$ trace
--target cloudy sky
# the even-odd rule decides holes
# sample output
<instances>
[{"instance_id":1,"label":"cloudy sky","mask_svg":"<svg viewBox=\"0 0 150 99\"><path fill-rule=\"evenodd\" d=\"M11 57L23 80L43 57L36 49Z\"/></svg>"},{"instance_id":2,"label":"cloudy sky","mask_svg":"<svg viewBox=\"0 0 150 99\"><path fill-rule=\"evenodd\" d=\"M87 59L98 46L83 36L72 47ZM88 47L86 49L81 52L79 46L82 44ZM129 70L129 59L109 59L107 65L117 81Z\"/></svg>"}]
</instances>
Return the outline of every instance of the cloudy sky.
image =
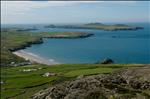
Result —
<instances>
[{"instance_id":1,"label":"cloudy sky","mask_svg":"<svg viewBox=\"0 0 150 99\"><path fill-rule=\"evenodd\" d=\"M24 24L43 23L78 23L97 22L148 22L150 18L150 2L148 1L1 1L1 20L2 24Z\"/></svg>"}]
</instances>

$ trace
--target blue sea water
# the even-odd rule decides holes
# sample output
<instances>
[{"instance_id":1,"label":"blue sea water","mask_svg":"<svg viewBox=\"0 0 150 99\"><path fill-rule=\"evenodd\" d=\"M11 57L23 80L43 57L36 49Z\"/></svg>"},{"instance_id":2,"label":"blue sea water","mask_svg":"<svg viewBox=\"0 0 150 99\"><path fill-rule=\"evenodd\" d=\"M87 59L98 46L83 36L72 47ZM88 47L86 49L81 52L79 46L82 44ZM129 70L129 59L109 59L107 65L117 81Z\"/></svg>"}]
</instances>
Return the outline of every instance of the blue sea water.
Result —
<instances>
[{"instance_id":1,"label":"blue sea water","mask_svg":"<svg viewBox=\"0 0 150 99\"><path fill-rule=\"evenodd\" d=\"M43 44L33 45L24 50L38 55L47 59L53 59L58 62L61 63L94 63L105 58L111 58L116 63L150 63L150 27L149 23L130 23L130 25L140 26L144 27L144 29L133 31L129 30L123 31L105 31L101 30L83 29L70 29L50 28L44 28L43 25L34 25L39 29L35 31L32 32L68 32L72 31L79 32L92 33L95 35L87 38L73 39L44 39L44 43Z\"/></svg>"}]
</instances>

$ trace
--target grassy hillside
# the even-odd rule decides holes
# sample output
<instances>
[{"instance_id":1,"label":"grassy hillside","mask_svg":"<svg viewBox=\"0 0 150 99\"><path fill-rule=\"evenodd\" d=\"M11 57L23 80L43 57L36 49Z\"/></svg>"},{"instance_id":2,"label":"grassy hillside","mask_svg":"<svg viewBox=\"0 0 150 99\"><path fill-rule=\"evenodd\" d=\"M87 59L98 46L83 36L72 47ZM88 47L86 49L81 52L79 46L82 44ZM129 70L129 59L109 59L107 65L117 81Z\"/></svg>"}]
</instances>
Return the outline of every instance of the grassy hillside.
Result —
<instances>
[{"instance_id":1,"label":"grassy hillside","mask_svg":"<svg viewBox=\"0 0 150 99\"><path fill-rule=\"evenodd\" d=\"M18 48L22 46L27 44L27 42L33 42L37 40L38 39L40 38L35 36L34 36L29 33L19 33L13 30L9 30L4 32L3 30L1 33L1 66L5 66L6 64L6 66L12 62L19 62L24 61L24 60L14 55L10 52L10 49L17 48Z\"/></svg>"},{"instance_id":2,"label":"grassy hillside","mask_svg":"<svg viewBox=\"0 0 150 99\"><path fill-rule=\"evenodd\" d=\"M29 99L32 95L40 90L47 88L53 85L54 84L61 83L65 81L73 79L76 77L83 75L92 75L104 73L104 74L108 73L112 73L112 72L122 68L137 66L143 66L141 65L114 65L108 65L90 64L73 64L71 65L55 65L51 66L39 65L34 65L17 67L1 68L1 81L3 81L3 84L1 84L1 99L10 98L11 96L11 99ZM56 74L48 77L43 77L42 75L49 72L50 73ZM23 70L27 70L28 69L36 69L38 70L27 72L23 72Z\"/></svg>"},{"instance_id":3,"label":"grassy hillside","mask_svg":"<svg viewBox=\"0 0 150 99\"><path fill-rule=\"evenodd\" d=\"M107 74L101 74L85 76L80 76L70 81L54 85L44 90L42 90L37 93L33 95L33 99L77 99L150 99L150 74L149 76L150 69L149 65L144 65L146 66L124 68L121 70L114 71L113 73ZM91 72L95 73L92 68L90 72L90 70L87 72L93 73ZM106 71L108 70L101 68L101 70Z\"/></svg>"}]
</instances>

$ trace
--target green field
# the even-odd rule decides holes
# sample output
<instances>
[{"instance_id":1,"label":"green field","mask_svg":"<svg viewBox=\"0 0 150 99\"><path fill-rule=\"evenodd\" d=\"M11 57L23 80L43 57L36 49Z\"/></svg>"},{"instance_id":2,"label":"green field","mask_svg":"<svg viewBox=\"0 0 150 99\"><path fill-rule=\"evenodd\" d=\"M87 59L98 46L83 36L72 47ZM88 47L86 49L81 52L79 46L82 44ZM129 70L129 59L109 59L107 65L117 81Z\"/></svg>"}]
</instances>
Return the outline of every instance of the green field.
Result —
<instances>
[{"instance_id":1,"label":"green field","mask_svg":"<svg viewBox=\"0 0 150 99\"><path fill-rule=\"evenodd\" d=\"M81 75L91 75L105 73L111 73L119 69L134 66L138 66L138 65L114 65L107 65L89 64L70 64L66 65L55 65L51 66L41 65L37 65L23 66L17 67L1 68L1 81L5 82L3 83L5 84L1 84L1 99L9 98L14 99L27 99L33 95L35 93L41 90L49 87L53 85L54 84L61 83L64 81L70 80L75 78ZM47 72L54 73L58 74L56 75L47 77L43 77L42 75ZM42 69L34 71L28 72L24 72L20 70L27 69L39 69L37 68L42 68Z\"/></svg>"}]
</instances>

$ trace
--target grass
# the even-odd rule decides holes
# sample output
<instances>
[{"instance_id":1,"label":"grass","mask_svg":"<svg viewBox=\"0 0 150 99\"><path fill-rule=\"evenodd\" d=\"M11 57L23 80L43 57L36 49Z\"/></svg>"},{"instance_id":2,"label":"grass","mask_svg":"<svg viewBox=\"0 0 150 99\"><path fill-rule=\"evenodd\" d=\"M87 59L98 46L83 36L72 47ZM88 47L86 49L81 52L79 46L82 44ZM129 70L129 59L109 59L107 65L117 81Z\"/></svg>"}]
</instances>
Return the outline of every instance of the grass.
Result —
<instances>
[{"instance_id":1,"label":"grass","mask_svg":"<svg viewBox=\"0 0 150 99\"><path fill-rule=\"evenodd\" d=\"M93 69L87 69L79 70L71 71L66 73L65 76L70 77L74 77L82 75L89 75L93 74L106 73L110 73L115 70L117 69L109 68L95 68Z\"/></svg>"},{"instance_id":2,"label":"grass","mask_svg":"<svg viewBox=\"0 0 150 99\"><path fill-rule=\"evenodd\" d=\"M57 83L61 83L67 80L70 80L76 78L77 76L84 75L90 75L106 73L111 73L116 70L123 68L134 66L138 66L136 65L117 65L115 64L111 65L107 65L89 64L64 64L60 65L55 65L51 66L41 65L35 65L25 66L15 67L1 68L1 80L4 81L4 84L1 84L1 99L9 98L14 99L26 99L30 98L33 94L41 90L49 87ZM41 75L48 72L54 73L58 74L56 76L44 77ZM28 69L34 69L39 68L43 68L41 69L36 71L28 72L22 72L19 70ZM138 65L141 66L143 65Z\"/></svg>"}]
</instances>

